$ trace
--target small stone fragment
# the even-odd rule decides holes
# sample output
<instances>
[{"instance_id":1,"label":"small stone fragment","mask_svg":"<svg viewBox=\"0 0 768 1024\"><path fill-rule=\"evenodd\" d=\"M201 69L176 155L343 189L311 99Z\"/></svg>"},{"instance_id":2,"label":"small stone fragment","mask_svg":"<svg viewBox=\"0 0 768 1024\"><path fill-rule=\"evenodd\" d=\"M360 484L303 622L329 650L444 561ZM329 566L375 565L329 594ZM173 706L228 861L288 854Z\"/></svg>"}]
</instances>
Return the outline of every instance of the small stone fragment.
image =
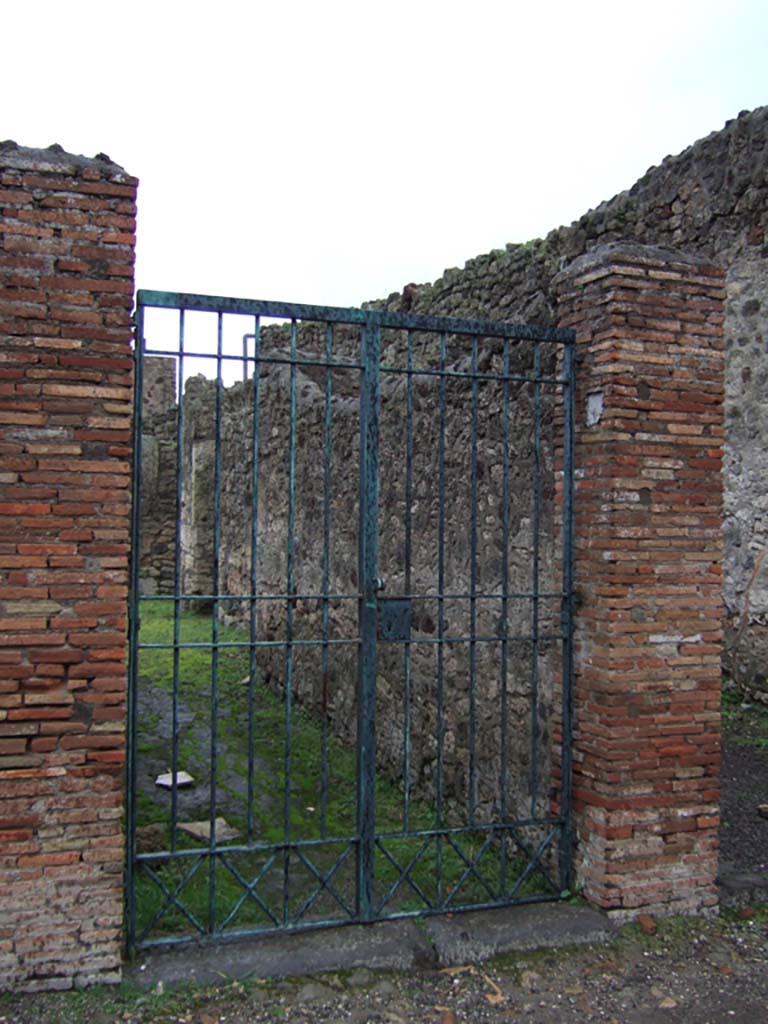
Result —
<instances>
[{"instance_id":1,"label":"small stone fragment","mask_svg":"<svg viewBox=\"0 0 768 1024\"><path fill-rule=\"evenodd\" d=\"M138 853L143 854L160 851L164 849L167 843L167 837L165 827L159 824L150 824L136 828L136 847Z\"/></svg>"},{"instance_id":2,"label":"small stone fragment","mask_svg":"<svg viewBox=\"0 0 768 1024\"><path fill-rule=\"evenodd\" d=\"M182 822L178 825L180 830L198 840L208 842L210 841L210 820ZM217 817L215 821L215 839L218 844L239 836L238 830L234 828L222 817Z\"/></svg>"},{"instance_id":3,"label":"small stone fragment","mask_svg":"<svg viewBox=\"0 0 768 1024\"><path fill-rule=\"evenodd\" d=\"M529 992L534 992L538 991L541 984L541 976L536 972L532 970L523 970L520 976L520 986Z\"/></svg>"},{"instance_id":4,"label":"small stone fragment","mask_svg":"<svg viewBox=\"0 0 768 1024\"><path fill-rule=\"evenodd\" d=\"M357 988L367 986L372 983L373 977L372 972L365 968L359 968L350 975L347 980L347 984L351 987Z\"/></svg>"},{"instance_id":5,"label":"small stone fragment","mask_svg":"<svg viewBox=\"0 0 768 1024\"><path fill-rule=\"evenodd\" d=\"M758 805L758 814L764 818L768 818L768 803L765 803Z\"/></svg>"},{"instance_id":6,"label":"small stone fragment","mask_svg":"<svg viewBox=\"0 0 768 1024\"><path fill-rule=\"evenodd\" d=\"M176 784L177 788L192 786L195 780L190 774L185 771L176 772ZM173 774L171 771L158 775L155 780L155 784L160 787L169 789L173 787Z\"/></svg>"},{"instance_id":7,"label":"small stone fragment","mask_svg":"<svg viewBox=\"0 0 768 1024\"><path fill-rule=\"evenodd\" d=\"M320 1002L332 998L333 994L332 990L323 984L318 982L309 982L301 986L297 992L295 998L296 1004L302 1004Z\"/></svg>"},{"instance_id":8,"label":"small stone fragment","mask_svg":"<svg viewBox=\"0 0 768 1024\"><path fill-rule=\"evenodd\" d=\"M677 1001L673 998L667 995L659 1004L659 1009L672 1009L677 1007L678 1005Z\"/></svg>"}]
</instances>

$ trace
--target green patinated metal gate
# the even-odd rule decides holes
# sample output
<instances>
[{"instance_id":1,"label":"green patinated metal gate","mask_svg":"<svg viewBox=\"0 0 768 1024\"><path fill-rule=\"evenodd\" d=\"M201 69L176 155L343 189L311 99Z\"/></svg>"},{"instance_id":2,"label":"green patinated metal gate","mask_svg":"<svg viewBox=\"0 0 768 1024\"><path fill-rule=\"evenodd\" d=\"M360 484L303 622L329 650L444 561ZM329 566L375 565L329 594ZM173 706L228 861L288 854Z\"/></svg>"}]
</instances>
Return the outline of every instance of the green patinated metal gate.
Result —
<instances>
[{"instance_id":1,"label":"green patinated metal gate","mask_svg":"<svg viewBox=\"0 0 768 1024\"><path fill-rule=\"evenodd\" d=\"M136 318L136 391L127 807L127 942L130 950L172 942L306 928L557 898L571 883L570 733L571 729L573 335L566 331L506 323L139 291Z\"/></svg>"}]
</instances>

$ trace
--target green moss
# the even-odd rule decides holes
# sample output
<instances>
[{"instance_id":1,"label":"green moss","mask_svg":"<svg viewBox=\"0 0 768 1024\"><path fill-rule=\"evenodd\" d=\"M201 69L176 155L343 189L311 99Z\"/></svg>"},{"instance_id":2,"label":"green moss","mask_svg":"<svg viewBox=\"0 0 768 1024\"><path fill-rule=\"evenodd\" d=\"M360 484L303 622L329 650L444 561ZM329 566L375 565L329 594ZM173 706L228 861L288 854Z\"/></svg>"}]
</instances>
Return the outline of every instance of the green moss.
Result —
<instances>
[{"instance_id":1,"label":"green moss","mask_svg":"<svg viewBox=\"0 0 768 1024\"><path fill-rule=\"evenodd\" d=\"M541 238L534 238L522 243L521 247L524 252L532 257L537 257L542 256L546 247L546 241Z\"/></svg>"}]
</instances>

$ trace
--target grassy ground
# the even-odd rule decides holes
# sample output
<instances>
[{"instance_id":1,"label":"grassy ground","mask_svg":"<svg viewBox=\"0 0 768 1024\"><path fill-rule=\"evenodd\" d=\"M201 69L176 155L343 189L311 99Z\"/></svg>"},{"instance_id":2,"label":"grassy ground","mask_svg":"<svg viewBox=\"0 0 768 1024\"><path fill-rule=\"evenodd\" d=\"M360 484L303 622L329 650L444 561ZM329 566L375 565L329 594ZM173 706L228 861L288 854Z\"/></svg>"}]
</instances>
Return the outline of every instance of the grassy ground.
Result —
<instances>
[{"instance_id":1,"label":"grassy ground","mask_svg":"<svg viewBox=\"0 0 768 1024\"><path fill-rule=\"evenodd\" d=\"M137 876L137 932L149 935L195 932L195 921L204 930L269 928L289 920L344 919L355 916L356 852L356 754L333 739L321 720L294 703L288 716L283 695L262 684L252 670L249 647L225 646L247 641L247 634L233 626L219 628L216 649L211 617L183 610L177 625L179 644L201 645L178 649L142 646L174 643L173 601L146 601L142 603L139 662L139 721L136 740L138 773L137 824L145 853L175 848L178 857L145 861ZM450 842L400 835L382 842L376 856L376 899L381 902L391 893L386 912L416 910L439 899L437 878L441 875L442 895L455 891L456 904L493 902L524 870L527 861L507 855L502 870L500 843L492 842L483 849L484 836L470 833ZM210 760L212 720L216 729L217 772L216 777L217 810L240 834L231 844L250 848L209 857L206 844L172 828L169 794L153 786L156 773L171 767L172 708L175 689L179 722L177 766L194 774L197 783L192 794L180 791L178 820L209 818L211 786ZM376 829L379 834L404 832L402 792L400 783L380 776L376 781ZM413 832L435 827L434 807L411 800L409 826ZM521 886L520 896L547 890L544 880L536 872ZM291 841L312 841L300 854L284 846L289 833ZM214 668L217 676L218 714L211 716ZM291 725L290 765L286 758L286 726ZM392 893L402 872L407 876ZM249 770L254 784L249 792Z\"/></svg>"}]
</instances>

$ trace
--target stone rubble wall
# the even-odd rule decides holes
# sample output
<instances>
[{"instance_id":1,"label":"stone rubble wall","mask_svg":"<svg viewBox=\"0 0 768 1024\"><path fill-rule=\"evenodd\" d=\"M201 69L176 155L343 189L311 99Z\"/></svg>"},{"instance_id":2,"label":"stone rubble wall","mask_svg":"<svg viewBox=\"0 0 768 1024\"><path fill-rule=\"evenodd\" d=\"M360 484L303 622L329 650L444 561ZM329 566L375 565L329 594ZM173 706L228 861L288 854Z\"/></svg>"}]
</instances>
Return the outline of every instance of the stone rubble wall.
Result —
<instances>
[{"instance_id":1,"label":"stone rubble wall","mask_svg":"<svg viewBox=\"0 0 768 1024\"><path fill-rule=\"evenodd\" d=\"M329 603L329 637L351 642L330 648L326 673L320 646L293 649L293 699L329 721L334 735L351 745L356 734L359 441L358 371L332 372L329 502L329 593L350 595ZM409 778L414 794L434 798L437 772L437 676L435 639L437 630L439 385L435 377L418 375L413 388L412 592L421 595L412 606L410 730L411 752ZM502 735L499 644L476 644L475 693L471 695L468 644L444 646L444 784L446 797L458 807L468 799L471 719L478 760L472 795L485 818L501 807L500 762ZM221 390L218 591L229 596L251 593L253 482L253 380ZM290 368L265 362L259 380L259 474L256 594L286 594ZM214 453L216 446L216 383L197 376L187 381L183 406L184 466L181 576L184 594L213 592ZM296 368L294 544L294 593L323 592L325 382L323 369ZM510 643L507 678L508 801L527 817L530 806L531 715L535 716L539 747L535 789L540 808L548 800L551 722L558 644L543 641L539 657L540 690L532 703L530 643ZM387 581L383 598L405 593L405 454L406 386L403 375L383 374L379 440L380 479L379 574ZM455 379L446 384L445 533L445 593L466 593L470 586L471 383ZM476 590L500 594L502 575L502 386L484 383L478 405ZM510 389L508 590L518 592L531 590L533 535L533 411L530 385L516 382ZM377 683L378 768L395 779L402 776L405 727L403 645L380 643ZM554 559L560 532L553 521L553 387L542 399L540 481L540 590L558 590ZM323 602L298 598L292 610L292 634L297 641L322 638ZM258 640L279 641L286 637L287 601L257 601L256 632ZM286 680L285 647L259 649L258 667L271 686L282 692ZM483 637L500 635L500 600L478 601L474 631ZM447 635L470 635L469 602L446 602ZM530 634L531 602L511 602L508 623L510 635ZM485 373L500 374L503 368L501 346L489 344L477 357ZM224 618L249 626L250 603L227 600L219 608ZM560 602L542 602L540 626L557 628ZM467 369L466 351L452 366ZM401 339L389 337L390 359ZM287 357L288 351L266 351L265 355Z\"/></svg>"},{"instance_id":2,"label":"stone rubble wall","mask_svg":"<svg viewBox=\"0 0 768 1024\"><path fill-rule=\"evenodd\" d=\"M147 595L173 592L175 588L177 495L177 426L176 393L176 361L172 358L154 357L144 360L142 399L142 434L140 458L140 499L143 516L140 539L142 572L142 592Z\"/></svg>"},{"instance_id":3,"label":"stone rubble wall","mask_svg":"<svg viewBox=\"0 0 768 1024\"><path fill-rule=\"evenodd\" d=\"M723 128L649 170L636 184L567 226L556 229L545 238L517 244L469 260L462 269L448 269L434 284L407 285L402 292L368 304L369 308L552 324L558 320L552 279L578 257L602 244L622 240L667 247L709 259L726 270L726 409L724 594L727 635L725 666L752 695L768 700L766 669L768 653L768 463L768 405L765 401L768 355L768 106L741 114Z\"/></svg>"},{"instance_id":4,"label":"stone rubble wall","mask_svg":"<svg viewBox=\"0 0 768 1024\"><path fill-rule=\"evenodd\" d=\"M768 106L742 113L722 128L651 169L632 187L584 214L578 221L522 245L514 244L468 261L462 269L449 269L433 284L409 286L370 307L461 316L484 315L536 323L555 323L557 318L553 279L578 257L605 243L623 240L675 249L710 260L726 270L726 382L724 599L727 634L724 665L750 696L768 702L768 405L765 400L768 360Z\"/></svg>"}]
</instances>

